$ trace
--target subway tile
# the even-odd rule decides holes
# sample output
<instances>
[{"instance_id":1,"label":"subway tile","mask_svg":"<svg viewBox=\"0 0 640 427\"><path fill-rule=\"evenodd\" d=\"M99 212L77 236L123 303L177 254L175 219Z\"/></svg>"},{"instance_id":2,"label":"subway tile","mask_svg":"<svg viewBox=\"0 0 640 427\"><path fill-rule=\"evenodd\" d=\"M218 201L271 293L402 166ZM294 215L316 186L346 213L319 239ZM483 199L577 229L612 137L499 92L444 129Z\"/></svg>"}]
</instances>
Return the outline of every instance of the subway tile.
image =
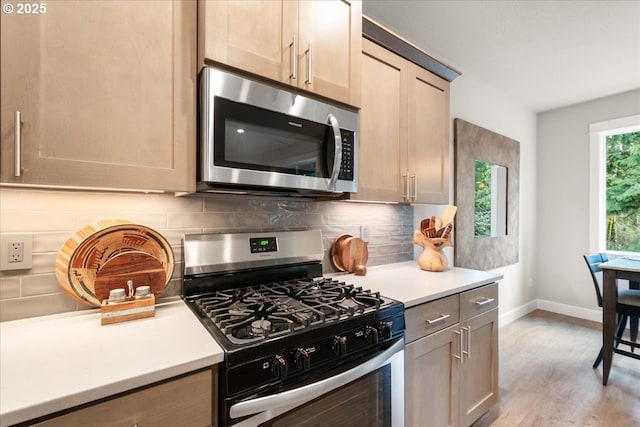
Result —
<instances>
[{"instance_id":1,"label":"subway tile","mask_svg":"<svg viewBox=\"0 0 640 427\"><path fill-rule=\"evenodd\" d=\"M121 211L107 212L103 211L97 212L82 212L78 214L78 225L76 229L79 229L94 222L106 220L121 220L151 228L155 230L167 228L167 214L160 212L156 213L134 212L128 212L123 210Z\"/></svg>"},{"instance_id":2,"label":"subway tile","mask_svg":"<svg viewBox=\"0 0 640 427\"><path fill-rule=\"evenodd\" d=\"M23 194L22 190L6 188L2 187L0 190L0 207L3 211L20 210L22 207Z\"/></svg>"},{"instance_id":3,"label":"subway tile","mask_svg":"<svg viewBox=\"0 0 640 427\"><path fill-rule=\"evenodd\" d=\"M283 214L264 214L259 212L254 214L250 213L243 214L239 213L233 216L233 228L246 229L261 230L265 228L275 229L273 228L284 229L285 221Z\"/></svg>"},{"instance_id":4,"label":"subway tile","mask_svg":"<svg viewBox=\"0 0 640 427\"><path fill-rule=\"evenodd\" d=\"M171 229L180 228L211 228L215 229L226 228L231 229L233 226L233 216L215 213L206 212L204 213L187 213L183 214L171 213L167 213L167 228Z\"/></svg>"},{"instance_id":5,"label":"subway tile","mask_svg":"<svg viewBox=\"0 0 640 427\"><path fill-rule=\"evenodd\" d=\"M0 222L2 225L2 232L41 232L60 231L74 229L77 223L77 215L72 213L62 212L53 214L50 212L32 212L34 211L23 212L5 211L4 208L0 213Z\"/></svg>"},{"instance_id":6,"label":"subway tile","mask_svg":"<svg viewBox=\"0 0 640 427\"><path fill-rule=\"evenodd\" d=\"M232 213L237 212L249 212L261 210L262 205L260 200L247 198L242 196L211 195L204 197L204 212Z\"/></svg>"},{"instance_id":7,"label":"subway tile","mask_svg":"<svg viewBox=\"0 0 640 427\"><path fill-rule=\"evenodd\" d=\"M50 274L24 275L22 281L22 296L33 296L47 294L57 293L62 290L57 281L55 273Z\"/></svg>"},{"instance_id":8,"label":"subway tile","mask_svg":"<svg viewBox=\"0 0 640 427\"><path fill-rule=\"evenodd\" d=\"M58 253L49 252L51 253L34 253L32 260L32 268L27 271L26 274L31 275L35 274L54 273L55 271L55 264Z\"/></svg>"},{"instance_id":9,"label":"subway tile","mask_svg":"<svg viewBox=\"0 0 640 427\"><path fill-rule=\"evenodd\" d=\"M15 277L0 277L0 299L19 298L21 295L21 284L20 275Z\"/></svg>"},{"instance_id":10,"label":"subway tile","mask_svg":"<svg viewBox=\"0 0 640 427\"><path fill-rule=\"evenodd\" d=\"M53 252L57 253L73 233L74 232L39 232L33 234L33 253Z\"/></svg>"}]
</instances>

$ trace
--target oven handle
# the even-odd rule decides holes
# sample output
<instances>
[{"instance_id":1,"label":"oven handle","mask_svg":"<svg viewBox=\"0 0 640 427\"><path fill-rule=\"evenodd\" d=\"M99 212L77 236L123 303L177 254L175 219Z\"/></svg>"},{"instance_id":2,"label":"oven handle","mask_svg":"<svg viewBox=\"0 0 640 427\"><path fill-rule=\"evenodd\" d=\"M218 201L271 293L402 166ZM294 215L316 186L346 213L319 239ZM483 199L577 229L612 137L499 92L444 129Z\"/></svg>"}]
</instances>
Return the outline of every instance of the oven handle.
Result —
<instances>
[{"instance_id":1,"label":"oven handle","mask_svg":"<svg viewBox=\"0 0 640 427\"><path fill-rule=\"evenodd\" d=\"M341 166L342 160L342 143L340 129L338 121L336 117L332 114L328 114L328 122L332 128L334 135L334 162L332 171L331 176L329 180L327 185L329 190L335 190L335 186L338 178Z\"/></svg>"},{"instance_id":2,"label":"oven handle","mask_svg":"<svg viewBox=\"0 0 640 427\"><path fill-rule=\"evenodd\" d=\"M382 353L367 361L349 370L332 377L305 386L280 393L237 403L230 407L229 416L233 419L258 413L283 406L306 402L313 399L363 376L377 369L382 366L396 353L403 350L405 345L404 339L400 339Z\"/></svg>"}]
</instances>

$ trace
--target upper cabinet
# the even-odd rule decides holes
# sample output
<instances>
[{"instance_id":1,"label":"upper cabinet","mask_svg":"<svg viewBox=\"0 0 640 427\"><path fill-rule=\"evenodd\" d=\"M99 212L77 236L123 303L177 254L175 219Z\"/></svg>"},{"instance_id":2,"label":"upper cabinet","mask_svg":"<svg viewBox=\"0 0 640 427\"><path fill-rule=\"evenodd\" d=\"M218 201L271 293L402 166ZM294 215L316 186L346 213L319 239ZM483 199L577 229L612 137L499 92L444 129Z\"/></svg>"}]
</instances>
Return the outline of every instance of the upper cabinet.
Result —
<instances>
[{"instance_id":1,"label":"upper cabinet","mask_svg":"<svg viewBox=\"0 0 640 427\"><path fill-rule=\"evenodd\" d=\"M231 0L199 1L198 26L199 64L219 63L305 90L330 99L354 106L359 106L361 85L361 62L362 6L360 1L333 0L323 1L289 0L235 1Z\"/></svg>"},{"instance_id":2,"label":"upper cabinet","mask_svg":"<svg viewBox=\"0 0 640 427\"><path fill-rule=\"evenodd\" d=\"M449 82L374 42L364 38L363 43L362 100L360 114L359 153L359 174L358 193L352 195L351 199L392 202L445 204L449 202Z\"/></svg>"},{"instance_id":3,"label":"upper cabinet","mask_svg":"<svg viewBox=\"0 0 640 427\"><path fill-rule=\"evenodd\" d=\"M195 187L196 2L176 0L165 2L113 1L105 2L70 1L46 3L46 10L39 14L1 14L1 83L1 182L10 184L175 191L193 191Z\"/></svg>"}]
</instances>

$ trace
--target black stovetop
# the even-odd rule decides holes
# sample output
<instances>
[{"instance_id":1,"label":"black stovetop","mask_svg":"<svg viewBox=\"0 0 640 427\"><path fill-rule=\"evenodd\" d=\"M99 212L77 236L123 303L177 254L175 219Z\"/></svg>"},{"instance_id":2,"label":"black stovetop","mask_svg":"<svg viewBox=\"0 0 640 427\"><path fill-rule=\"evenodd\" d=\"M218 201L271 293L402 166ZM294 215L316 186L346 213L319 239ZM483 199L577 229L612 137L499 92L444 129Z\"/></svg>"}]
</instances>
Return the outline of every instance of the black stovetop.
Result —
<instances>
[{"instance_id":1,"label":"black stovetop","mask_svg":"<svg viewBox=\"0 0 640 427\"><path fill-rule=\"evenodd\" d=\"M241 288L213 291L189 297L188 301L195 306L201 316L211 321L206 323L217 335L226 338L223 342L227 346L244 346L288 335L300 334L309 329L321 327L348 319L360 317L367 313L375 312L393 304L393 301L383 297L377 292L373 292L338 280L320 277L313 279L306 278L279 282L274 282Z\"/></svg>"}]
</instances>

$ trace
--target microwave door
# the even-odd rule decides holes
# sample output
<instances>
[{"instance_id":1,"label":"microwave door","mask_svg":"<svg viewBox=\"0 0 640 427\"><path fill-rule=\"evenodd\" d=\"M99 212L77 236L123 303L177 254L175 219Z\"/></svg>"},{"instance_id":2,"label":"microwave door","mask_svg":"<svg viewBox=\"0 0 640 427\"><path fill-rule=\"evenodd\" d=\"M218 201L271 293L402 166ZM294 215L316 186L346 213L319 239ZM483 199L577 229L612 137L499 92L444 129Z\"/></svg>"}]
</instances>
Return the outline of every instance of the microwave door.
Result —
<instances>
[{"instance_id":1,"label":"microwave door","mask_svg":"<svg viewBox=\"0 0 640 427\"><path fill-rule=\"evenodd\" d=\"M334 145L333 154L333 166L330 173L330 177L327 182L327 190L335 191L342 161L342 144L340 127L337 118L333 114L329 114L327 120L330 125L333 135L333 141ZM329 150L331 140L327 141L327 147Z\"/></svg>"}]
</instances>

